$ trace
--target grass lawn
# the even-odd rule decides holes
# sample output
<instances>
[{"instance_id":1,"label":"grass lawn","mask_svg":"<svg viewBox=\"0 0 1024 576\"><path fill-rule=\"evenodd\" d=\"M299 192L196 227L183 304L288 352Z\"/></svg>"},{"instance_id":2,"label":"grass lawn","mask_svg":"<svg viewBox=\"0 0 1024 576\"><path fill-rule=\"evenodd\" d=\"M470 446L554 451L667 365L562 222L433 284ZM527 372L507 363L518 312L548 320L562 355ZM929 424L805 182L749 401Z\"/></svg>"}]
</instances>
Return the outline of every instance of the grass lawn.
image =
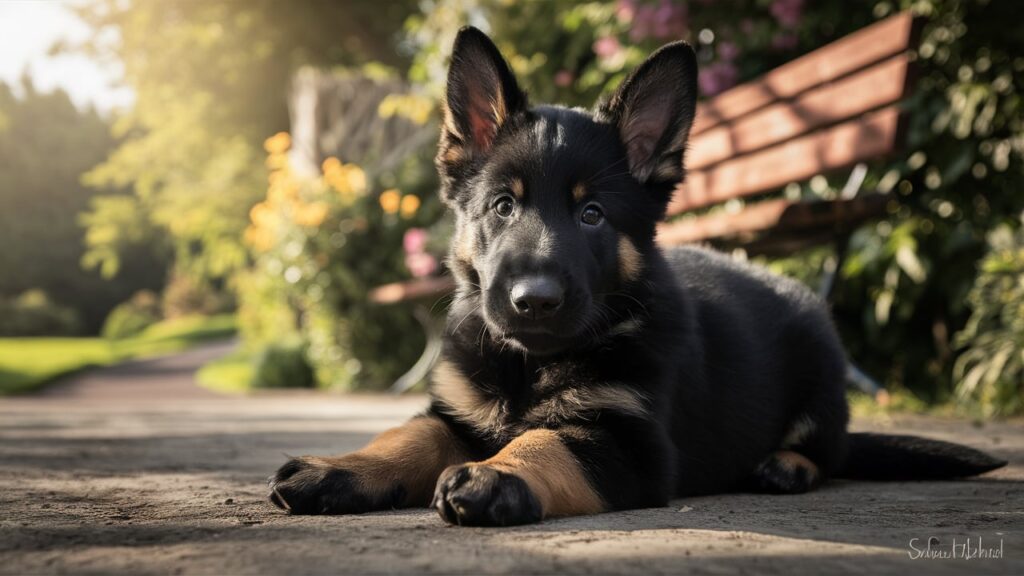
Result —
<instances>
[{"instance_id":1,"label":"grass lawn","mask_svg":"<svg viewBox=\"0 0 1024 576\"><path fill-rule=\"evenodd\" d=\"M254 372L253 357L245 352L239 351L204 365L196 374L196 381L201 385L215 392L240 394L251 391Z\"/></svg>"},{"instance_id":2,"label":"grass lawn","mask_svg":"<svg viewBox=\"0 0 1024 576\"><path fill-rule=\"evenodd\" d=\"M0 338L0 395L13 394L27 392L48 382L59 376L88 367L107 365L134 358L155 356L183 350L202 342L229 337L235 333L235 318L229 315L206 317L186 317L157 323L136 336L116 341L99 338Z\"/></svg>"}]
</instances>

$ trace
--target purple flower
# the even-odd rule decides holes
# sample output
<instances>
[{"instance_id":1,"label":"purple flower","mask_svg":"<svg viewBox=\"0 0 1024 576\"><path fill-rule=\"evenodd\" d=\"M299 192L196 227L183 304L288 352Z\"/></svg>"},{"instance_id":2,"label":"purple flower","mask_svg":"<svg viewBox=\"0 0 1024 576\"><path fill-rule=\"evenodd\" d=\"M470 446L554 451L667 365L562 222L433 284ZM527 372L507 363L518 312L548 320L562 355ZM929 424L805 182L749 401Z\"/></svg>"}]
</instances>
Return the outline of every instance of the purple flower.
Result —
<instances>
[{"instance_id":1,"label":"purple flower","mask_svg":"<svg viewBox=\"0 0 1024 576\"><path fill-rule=\"evenodd\" d=\"M405 233L403 239L403 248L407 255L423 253L424 252L429 235L427 231L421 228L410 228Z\"/></svg>"},{"instance_id":2,"label":"purple flower","mask_svg":"<svg viewBox=\"0 0 1024 576\"><path fill-rule=\"evenodd\" d=\"M722 61L718 61L700 70L698 79L699 87L702 93L708 96L713 96L735 85L738 79L738 71L735 65L730 62Z\"/></svg>"},{"instance_id":3,"label":"purple flower","mask_svg":"<svg viewBox=\"0 0 1024 576\"><path fill-rule=\"evenodd\" d=\"M688 12L686 3L667 0L662 0L656 5L650 4L630 5L633 15L630 38L636 42L652 37L659 39L678 38L684 36L688 29Z\"/></svg>"},{"instance_id":4,"label":"purple flower","mask_svg":"<svg viewBox=\"0 0 1024 576\"><path fill-rule=\"evenodd\" d=\"M779 50L789 50L794 49L797 45L798 39L796 35L792 33L779 33L774 35L771 41L772 48Z\"/></svg>"},{"instance_id":5,"label":"purple flower","mask_svg":"<svg viewBox=\"0 0 1024 576\"><path fill-rule=\"evenodd\" d=\"M557 71L554 77L554 82L556 86L563 87L568 87L574 82L575 76L573 72L565 69Z\"/></svg>"},{"instance_id":6,"label":"purple flower","mask_svg":"<svg viewBox=\"0 0 1024 576\"><path fill-rule=\"evenodd\" d=\"M733 61L740 55L740 49L736 44L728 41L723 41L718 44L717 49L718 56L725 61Z\"/></svg>"},{"instance_id":7,"label":"purple flower","mask_svg":"<svg viewBox=\"0 0 1024 576\"><path fill-rule=\"evenodd\" d=\"M803 0L774 0L770 7L770 11L773 17L778 21L781 26L788 28L794 28L799 24L802 14Z\"/></svg>"}]
</instances>

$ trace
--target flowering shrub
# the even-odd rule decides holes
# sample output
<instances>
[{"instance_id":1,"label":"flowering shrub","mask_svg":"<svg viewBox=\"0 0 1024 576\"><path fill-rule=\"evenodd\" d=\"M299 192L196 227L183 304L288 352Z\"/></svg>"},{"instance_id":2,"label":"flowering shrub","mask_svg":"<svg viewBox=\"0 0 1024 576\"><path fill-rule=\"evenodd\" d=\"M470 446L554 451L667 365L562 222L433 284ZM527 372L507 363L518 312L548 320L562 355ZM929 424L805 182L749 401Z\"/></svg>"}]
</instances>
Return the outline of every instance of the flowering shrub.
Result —
<instances>
[{"instance_id":1,"label":"flowering shrub","mask_svg":"<svg viewBox=\"0 0 1024 576\"><path fill-rule=\"evenodd\" d=\"M403 193L396 187L377 192L382 187L361 167L334 157L325 159L318 177L306 178L296 173L288 162L289 134L281 132L266 141L269 186L264 200L252 207L245 238L255 258L251 270L237 278L242 332L249 346L258 349L285 339L299 340L321 386L347 388L386 386L415 360L421 339L407 308L374 306L366 296L375 285L407 278L402 240L408 228L437 218L436 202L424 203L417 193ZM428 185L432 179L416 177Z\"/></svg>"}]
</instances>

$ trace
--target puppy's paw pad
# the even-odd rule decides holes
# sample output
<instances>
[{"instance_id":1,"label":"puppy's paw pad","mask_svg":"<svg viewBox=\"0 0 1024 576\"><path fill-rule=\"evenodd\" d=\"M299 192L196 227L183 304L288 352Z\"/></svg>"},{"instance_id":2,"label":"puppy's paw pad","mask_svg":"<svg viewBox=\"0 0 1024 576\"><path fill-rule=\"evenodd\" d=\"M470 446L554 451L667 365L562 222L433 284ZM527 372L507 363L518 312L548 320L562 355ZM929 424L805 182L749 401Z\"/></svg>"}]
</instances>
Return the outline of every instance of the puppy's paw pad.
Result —
<instances>
[{"instance_id":1,"label":"puppy's paw pad","mask_svg":"<svg viewBox=\"0 0 1024 576\"><path fill-rule=\"evenodd\" d=\"M541 520L542 514L540 503L524 480L515 475L499 471L486 465L472 464L448 467L439 477L432 506L436 508L442 518L448 523L467 526L507 526L537 522Z\"/></svg>"},{"instance_id":2,"label":"puppy's paw pad","mask_svg":"<svg viewBox=\"0 0 1024 576\"><path fill-rule=\"evenodd\" d=\"M345 468L328 464L315 458L294 458L285 464L267 480L270 488L269 500L278 507L294 514L341 514L366 512L376 509L371 499L355 487L354 474Z\"/></svg>"}]
</instances>

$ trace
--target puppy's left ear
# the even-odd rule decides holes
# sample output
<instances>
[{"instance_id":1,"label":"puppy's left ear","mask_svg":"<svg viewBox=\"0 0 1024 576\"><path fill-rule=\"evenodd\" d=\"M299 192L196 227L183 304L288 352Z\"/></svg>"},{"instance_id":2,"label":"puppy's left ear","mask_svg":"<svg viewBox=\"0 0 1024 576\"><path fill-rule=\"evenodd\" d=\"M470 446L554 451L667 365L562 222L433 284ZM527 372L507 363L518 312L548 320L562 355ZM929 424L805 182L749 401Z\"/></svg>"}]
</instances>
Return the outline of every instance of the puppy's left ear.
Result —
<instances>
[{"instance_id":1,"label":"puppy's left ear","mask_svg":"<svg viewBox=\"0 0 1024 576\"><path fill-rule=\"evenodd\" d=\"M614 94L601 108L602 115L617 125L621 139L626 150L631 175L643 184L677 184L684 176L683 155L695 114L697 91L697 67L695 53L686 42L676 42L664 46L654 53L625 80Z\"/></svg>"}]
</instances>

